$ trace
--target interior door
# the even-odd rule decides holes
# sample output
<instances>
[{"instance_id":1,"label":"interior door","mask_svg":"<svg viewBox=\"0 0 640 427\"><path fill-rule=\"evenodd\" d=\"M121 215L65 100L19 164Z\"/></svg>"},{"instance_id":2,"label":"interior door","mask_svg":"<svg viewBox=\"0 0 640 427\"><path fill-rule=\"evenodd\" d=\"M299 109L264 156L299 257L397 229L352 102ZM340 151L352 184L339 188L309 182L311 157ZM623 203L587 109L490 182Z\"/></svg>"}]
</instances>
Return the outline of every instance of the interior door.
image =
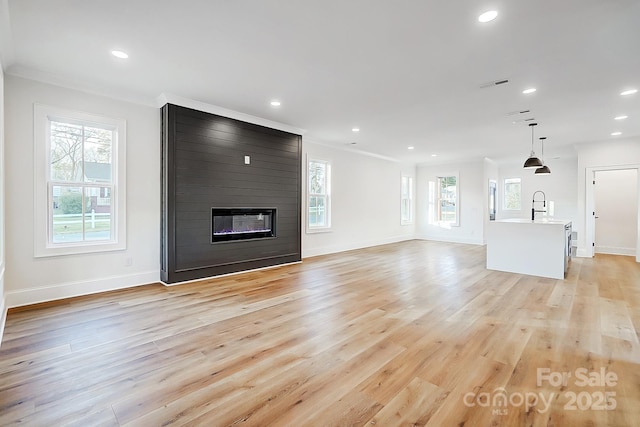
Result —
<instances>
[{"instance_id":1,"label":"interior door","mask_svg":"<svg viewBox=\"0 0 640 427\"><path fill-rule=\"evenodd\" d=\"M636 255L636 249L638 226L638 169L621 169L619 170L600 170L595 172L594 201L595 210L594 253L622 255Z\"/></svg>"}]
</instances>

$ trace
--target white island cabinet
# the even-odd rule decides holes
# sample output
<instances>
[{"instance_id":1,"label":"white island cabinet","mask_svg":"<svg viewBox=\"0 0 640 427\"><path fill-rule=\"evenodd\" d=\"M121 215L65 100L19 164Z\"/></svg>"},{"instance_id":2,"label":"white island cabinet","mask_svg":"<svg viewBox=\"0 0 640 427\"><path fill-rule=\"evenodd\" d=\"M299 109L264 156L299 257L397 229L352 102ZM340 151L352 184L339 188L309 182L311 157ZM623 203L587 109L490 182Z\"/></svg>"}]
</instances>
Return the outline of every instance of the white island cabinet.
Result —
<instances>
[{"instance_id":1,"label":"white island cabinet","mask_svg":"<svg viewBox=\"0 0 640 427\"><path fill-rule=\"evenodd\" d=\"M564 279L567 264L570 259L571 243L571 222L566 220L559 220L543 219L534 221L521 219L508 219L504 220L491 221L488 226L487 241L487 269L558 279Z\"/></svg>"}]
</instances>

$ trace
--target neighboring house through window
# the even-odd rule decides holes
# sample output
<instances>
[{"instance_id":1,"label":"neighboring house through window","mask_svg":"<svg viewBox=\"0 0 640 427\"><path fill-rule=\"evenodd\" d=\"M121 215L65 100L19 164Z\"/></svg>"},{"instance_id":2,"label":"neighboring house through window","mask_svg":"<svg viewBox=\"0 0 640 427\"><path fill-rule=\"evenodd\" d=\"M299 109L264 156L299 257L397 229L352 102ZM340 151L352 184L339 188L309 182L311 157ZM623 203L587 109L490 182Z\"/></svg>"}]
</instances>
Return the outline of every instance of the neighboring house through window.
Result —
<instances>
[{"instance_id":1,"label":"neighboring house through window","mask_svg":"<svg viewBox=\"0 0 640 427\"><path fill-rule=\"evenodd\" d=\"M458 174L449 174L441 176L437 176L435 181L429 181L429 201L428 212L429 216L428 221L430 224L448 227L455 226L459 226L459 181Z\"/></svg>"},{"instance_id":2,"label":"neighboring house through window","mask_svg":"<svg viewBox=\"0 0 640 427\"><path fill-rule=\"evenodd\" d=\"M438 220L441 224L458 225L458 176L446 176L438 177Z\"/></svg>"},{"instance_id":3,"label":"neighboring house through window","mask_svg":"<svg viewBox=\"0 0 640 427\"><path fill-rule=\"evenodd\" d=\"M35 125L36 226L35 239L35 256L42 256L124 249L126 240L125 189L125 121L76 112L36 104L34 117Z\"/></svg>"}]
</instances>

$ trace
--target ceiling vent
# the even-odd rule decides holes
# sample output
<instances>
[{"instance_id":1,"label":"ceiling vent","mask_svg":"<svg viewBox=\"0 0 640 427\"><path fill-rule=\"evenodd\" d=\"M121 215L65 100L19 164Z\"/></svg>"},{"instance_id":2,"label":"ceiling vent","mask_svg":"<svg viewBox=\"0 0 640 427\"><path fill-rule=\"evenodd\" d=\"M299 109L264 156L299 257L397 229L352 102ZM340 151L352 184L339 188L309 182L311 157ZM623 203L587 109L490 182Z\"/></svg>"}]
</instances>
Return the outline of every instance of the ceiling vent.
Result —
<instances>
[{"instance_id":1,"label":"ceiling vent","mask_svg":"<svg viewBox=\"0 0 640 427\"><path fill-rule=\"evenodd\" d=\"M517 115L530 113L531 111L527 109L528 110L519 110L506 113L506 116L512 116Z\"/></svg>"},{"instance_id":2,"label":"ceiling vent","mask_svg":"<svg viewBox=\"0 0 640 427\"><path fill-rule=\"evenodd\" d=\"M514 124L530 122L535 120L535 118L533 117L522 117L525 115L529 115L532 111L528 109L523 109L525 110L519 110L513 111L506 113L506 116L512 119L512 123Z\"/></svg>"},{"instance_id":3,"label":"ceiling vent","mask_svg":"<svg viewBox=\"0 0 640 427\"><path fill-rule=\"evenodd\" d=\"M510 83L508 79L499 79L501 80L497 80L484 83L480 85L480 88L488 88L506 84Z\"/></svg>"}]
</instances>

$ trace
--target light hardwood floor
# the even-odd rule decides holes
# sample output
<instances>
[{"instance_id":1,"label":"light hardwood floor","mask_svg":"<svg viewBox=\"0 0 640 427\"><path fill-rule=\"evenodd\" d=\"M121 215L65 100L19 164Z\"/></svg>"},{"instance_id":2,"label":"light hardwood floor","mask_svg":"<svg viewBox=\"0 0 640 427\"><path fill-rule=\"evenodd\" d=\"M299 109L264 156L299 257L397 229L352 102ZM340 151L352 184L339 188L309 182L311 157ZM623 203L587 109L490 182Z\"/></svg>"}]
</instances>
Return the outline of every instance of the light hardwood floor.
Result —
<instances>
[{"instance_id":1,"label":"light hardwood floor","mask_svg":"<svg viewBox=\"0 0 640 427\"><path fill-rule=\"evenodd\" d=\"M598 256L594 259L573 259L567 280L554 280L485 270L485 247L420 241L412 241L309 259L300 264L171 287L154 285L67 300L9 314L0 353L0 425L19 423L32 426L93 425L158 426L162 425L339 426L355 425L384 426L637 426L640 421L640 268L631 257ZM565 385L537 379L546 368L551 379L569 372ZM593 376L593 385L580 386L581 373ZM602 372L610 384L594 383Z\"/></svg>"}]
</instances>

